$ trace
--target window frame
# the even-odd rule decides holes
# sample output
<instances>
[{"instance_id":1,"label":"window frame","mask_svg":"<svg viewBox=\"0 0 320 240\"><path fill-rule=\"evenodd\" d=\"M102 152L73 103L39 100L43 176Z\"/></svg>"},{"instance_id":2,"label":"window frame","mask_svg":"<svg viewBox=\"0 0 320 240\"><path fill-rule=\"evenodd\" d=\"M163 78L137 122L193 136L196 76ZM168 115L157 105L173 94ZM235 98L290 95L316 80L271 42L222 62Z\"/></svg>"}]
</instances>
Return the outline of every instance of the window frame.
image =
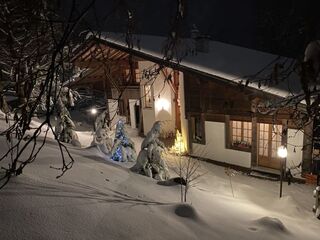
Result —
<instances>
[{"instance_id":1,"label":"window frame","mask_svg":"<svg viewBox=\"0 0 320 240\"><path fill-rule=\"evenodd\" d=\"M232 119L230 120L229 120L227 124L228 128L227 143L227 148L239 151L250 152L252 151L253 138L252 136L253 132L252 125L252 121L244 120ZM241 124L240 131L241 129L241 141L243 141L244 137L244 133L245 129L244 128L244 124L245 122L249 124L251 124L250 137L250 146L247 147L243 146L238 146L234 145L233 141L234 137L233 130L234 132L233 122L240 122Z\"/></svg>"},{"instance_id":2,"label":"window frame","mask_svg":"<svg viewBox=\"0 0 320 240\"><path fill-rule=\"evenodd\" d=\"M189 120L191 127L188 129L190 129L191 141L193 143L205 145L206 144L205 137L205 130L204 117L200 115L192 115L194 116L190 116L190 120ZM200 139L197 139L197 135L196 134L197 132L200 133L201 137ZM196 127L200 128L196 133ZM198 124L197 126L197 122L198 120Z\"/></svg>"},{"instance_id":3,"label":"window frame","mask_svg":"<svg viewBox=\"0 0 320 240\"><path fill-rule=\"evenodd\" d=\"M257 128L258 137L257 138L258 143L257 145L257 149L258 159L259 157L260 156L266 157L270 160L273 160L280 159L277 154L277 150L282 144L282 136L283 128L284 128L283 124L277 124L269 123L259 122ZM259 145L262 140L262 143L267 141L268 143L267 156L266 154L265 156L263 151L261 156L260 150L261 149ZM266 135L260 134L263 132L268 132L267 139L263 138L263 140L261 137ZM265 131L265 127L264 126L264 131L261 131L261 127L263 123L263 126L267 125L267 131Z\"/></svg>"},{"instance_id":4,"label":"window frame","mask_svg":"<svg viewBox=\"0 0 320 240\"><path fill-rule=\"evenodd\" d=\"M143 88L144 108L152 109L153 107L152 86L151 84L147 84L143 85ZM147 92L146 88L149 88Z\"/></svg>"}]
</instances>

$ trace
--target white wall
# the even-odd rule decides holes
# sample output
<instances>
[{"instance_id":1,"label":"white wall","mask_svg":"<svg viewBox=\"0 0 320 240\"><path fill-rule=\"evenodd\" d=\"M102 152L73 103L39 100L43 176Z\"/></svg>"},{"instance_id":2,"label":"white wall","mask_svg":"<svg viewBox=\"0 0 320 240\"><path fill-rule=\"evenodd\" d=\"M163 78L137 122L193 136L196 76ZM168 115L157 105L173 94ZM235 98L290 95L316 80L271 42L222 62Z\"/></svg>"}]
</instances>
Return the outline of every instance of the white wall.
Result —
<instances>
[{"instance_id":1,"label":"white wall","mask_svg":"<svg viewBox=\"0 0 320 240\"><path fill-rule=\"evenodd\" d=\"M217 161L245 167L250 168L251 166L251 153L229 149L226 149L225 144L225 123L215 122L210 122L206 121L205 123L206 145L192 143L193 151L192 155L205 158L210 159ZM287 163L287 167L291 168L298 165L302 160L303 132L292 129L288 129L288 139L287 143L288 152ZM300 173L301 167L298 169L293 169L292 172L293 174Z\"/></svg>"},{"instance_id":2,"label":"white wall","mask_svg":"<svg viewBox=\"0 0 320 240\"><path fill-rule=\"evenodd\" d=\"M136 128L138 127L136 123L136 118L135 107L136 103L139 104L139 100L137 99L129 99L129 103L130 119L131 126L132 128Z\"/></svg>"},{"instance_id":3,"label":"white wall","mask_svg":"<svg viewBox=\"0 0 320 240\"><path fill-rule=\"evenodd\" d=\"M166 133L175 132L175 104L173 101L174 95L172 90L168 83L164 85L165 77L161 72L154 83L153 87L155 102L154 101L155 113L155 120L157 121L161 121L162 123L162 130ZM170 72L170 70L167 71Z\"/></svg>"},{"instance_id":4,"label":"white wall","mask_svg":"<svg viewBox=\"0 0 320 240\"><path fill-rule=\"evenodd\" d=\"M116 124L120 118L120 117L121 116L117 115L118 105L118 101L113 99L108 99L108 103L109 115L111 119L113 118L112 122L111 123L111 127L114 128L115 128Z\"/></svg>"},{"instance_id":5,"label":"white wall","mask_svg":"<svg viewBox=\"0 0 320 240\"><path fill-rule=\"evenodd\" d=\"M153 83L152 87L152 93L154 100L152 98L152 108L145 108L144 103L144 99L141 99L142 107L143 120L144 134L145 134L150 130L152 126L155 121L162 121L162 130L167 133L175 131L175 115L174 117L175 112L173 99L174 95L172 91L170 86L167 84L164 85L165 76L160 72L157 76ZM147 61L139 61L139 70L142 72L147 69L153 69L150 67L155 66L154 63ZM144 96L144 85L149 80L142 78L140 87L141 96ZM149 83L152 83L150 80Z\"/></svg>"},{"instance_id":6,"label":"white wall","mask_svg":"<svg viewBox=\"0 0 320 240\"><path fill-rule=\"evenodd\" d=\"M205 158L210 159L217 161L249 168L251 167L251 152L246 152L229 149L226 149L225 144L225 123L217 122L211 122L205 121L205 125L206 145L197 144L193 143L192 145L193 151L192 155Z\"/></svg>"},{"instance_id":7,"label":"white wall","mask_svg":"<svg viewBox=\"0 0 320 240\"><path fill-rule=\"evenodd\" d=\"M302 160L303 134L303 132L301 131L296 130L292 129L288 129L288 133L287 148L288 152L287 161L287 167L290 168L297 166ZM301 172L301 167L297 169L294 169L291 171L293 174L297 173L296 177L298 177L300 172ZM294 151L295 148L295 153Z\"/></svg>"},{"instance_id":8,"label":"white wall","mask_svg":"<svg viewBox=\"0 0 320 240\"><path fill-rule=\"evenodd\" d=\"M144 97L144 85L147 81L147 80L142 78L140 84L140 88L141 104L142 110L143 126L144 134L148 134L146 133L151 129L154 122L155 122L154 103L153 99L151 99L151 108L145 108L144 101L145 101L143 97ZM138 64L139 70L141 73L146 69L147 69L152 65L151 62L145 61L139 61ZM153 89L151 89L152 96L153 95Z\"/></svg>"},{"instance_id":9,"label":"white wall","mask_svg":"<svg viewBox=\"0 0 320 240\"><path fill-rule=\"evenodd\" d=\"M147 108L142 110L143 116L143 126L145 136L149 131L150 131L152 127L154 122L155 122L155 114L153 109L149 109Z\"/></svg>"}]
</instances>

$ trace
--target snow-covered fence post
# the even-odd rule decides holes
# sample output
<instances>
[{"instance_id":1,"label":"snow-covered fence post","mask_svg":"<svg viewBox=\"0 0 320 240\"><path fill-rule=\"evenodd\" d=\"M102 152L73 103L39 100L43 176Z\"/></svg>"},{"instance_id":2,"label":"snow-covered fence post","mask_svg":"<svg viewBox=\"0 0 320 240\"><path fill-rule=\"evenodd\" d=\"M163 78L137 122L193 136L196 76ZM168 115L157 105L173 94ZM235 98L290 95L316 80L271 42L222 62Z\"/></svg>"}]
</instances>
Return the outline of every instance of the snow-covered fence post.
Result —
<instances>
[{"instance_id":1,"label":"snow-covered fence post","mask_svg":"<svg viewBox=\"0 0 320 240\"><path fill-rule=\"evenodd\" d=\"M313 207L313 213L314 211L316 216L319 220L320 218L320 186L317 186L315 190L313 191L313 195L315 199L315 205Z\"/></svg>"}]
</instances>

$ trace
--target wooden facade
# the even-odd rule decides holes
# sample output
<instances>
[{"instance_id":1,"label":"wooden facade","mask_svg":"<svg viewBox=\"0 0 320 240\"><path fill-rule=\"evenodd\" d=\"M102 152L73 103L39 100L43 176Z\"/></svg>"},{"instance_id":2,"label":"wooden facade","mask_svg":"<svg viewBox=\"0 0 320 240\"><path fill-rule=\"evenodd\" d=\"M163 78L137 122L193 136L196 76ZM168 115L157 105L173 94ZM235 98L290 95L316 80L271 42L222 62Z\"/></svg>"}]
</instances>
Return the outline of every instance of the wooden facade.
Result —
<instances>
[{"instance_id":1,"label":"wooden facade","mask_svg":"<svg viewBox=\"0 0 320 240\"><path fill-rule=\"evenodd\" d=\"M235 83L222 81L218 79L191 72L184 72L184 77L186 114L189 124L189 136L191 140L190 147L192 148L193 143L206 145L205 135L211 133L205 131L205 122L221 122L225 123L225 147L228 149L251 152L251 167L263 167L275 169L280 169L280 160L277 155L277 148L281 145L287 143L287 132L288 128L296 129L296 125L290 120L292 109L283 109L275 115L269 114L261 114L256 111L257 102L281 98L264 92L241 85ZM311 161L311 154L303 151L304 162Z\"/></svg>"},{"instance_id":2,"label":"wooden facade","mask_svg":"<svg viewBox=\"0 0 320 240\"><path fill-rule=\"evenodd\" d=\"M93 40L87 42L86 45L81 46L81 49L76 52L72 60L75 67L81 74L74 79L76 80L69 85L76 89L87 87L96 90L103 91L105 94L105 99L114 99L118 100L120 114L126 116L129 121L129 99L140 99L140 74L138 70L138 60L133 58L126 52L111 47L104 43L103 43Z\"/></svg>"},{"instance_id":3,"label":"wooden facade","mask_svg":"<svg viewBox=\"0 0 320 240\"><path fill-rule=\"evenodd\" d=\"M280 165L276 153L277 147L287 143L287 129L296 129L295 123L291 119L293 110L289 108L283 108L275 114L260 114L256 107L262 102L281 100L280 97L251 87L247 87L242 84L238 84L230 80L216 76L172 62L168 62L161 58L135 49L131 49L113 42L98 40L99 46L90 45L75 62L78 67L90 67L92 72L82 79L93 82L97 79L105 79L106 86L111 88L114 84L111 80L113 75L117 80L118 87L131 84L133 88L137 81L127 82L134 77L125 74L136 72L138 68L136 63L140 60L145 60L174 69L173 83L175 94L179 88L179 74L183 74L184 96L175 95L173 101L175 105L176 127L180 130L180 111L179 98L183 99L185 107L185 116L181 116L181 119L187 119L189 146L191 152L193 144L207 145L206 140L211 133L205 131L205 123L223 123L225 131L225 148L248 153L250 157L251 168L259 166L268 168L279 169ZM310 172L312 152L307 146L302 153L302 172ZM312 129L307 127L303 139L303 145L310 142L308 130ZM105 56L109 56L108 69L105 68L105 63L101 64L101 59ZM123 94L122 98L130 98ZM96 52L89 57L91 52Z\"/></svg>"}]
</instances>

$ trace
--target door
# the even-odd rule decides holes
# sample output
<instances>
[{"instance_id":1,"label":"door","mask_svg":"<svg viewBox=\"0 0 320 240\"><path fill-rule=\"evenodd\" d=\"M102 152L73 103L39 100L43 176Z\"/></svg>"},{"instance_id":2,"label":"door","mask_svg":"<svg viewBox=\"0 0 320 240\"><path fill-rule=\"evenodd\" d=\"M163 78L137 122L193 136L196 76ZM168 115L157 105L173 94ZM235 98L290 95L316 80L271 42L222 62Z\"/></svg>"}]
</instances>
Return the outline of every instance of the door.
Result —
<instances>
[{"instance_id":1,"label":"door","mask_svg":"<svg viewBox=\"0 0 320 240\"><path fill-rule=\"evenodd\" d=\"M280 169L281 161L281 160L277 155L277 150L280 145L281 147L281 142L282 126L280 125L275 125L262 123L258 123L258 166L259 166L276 169Z\"/></svg>"},{"instance_id":2,"label":"door","mask_svg":"<svg viewBox=\"0 0 320 240\"><path fill-rule=\"evenodd\" d=\"M138 112L137 114L137 105L139 109L138 102L140 101L137 99L129 99L129 107L130 123L132 128L138 128L139 121L138 117L140 116L138 115L139 116L136 115L140 113Z\"/></svg>"}]
</instances>

